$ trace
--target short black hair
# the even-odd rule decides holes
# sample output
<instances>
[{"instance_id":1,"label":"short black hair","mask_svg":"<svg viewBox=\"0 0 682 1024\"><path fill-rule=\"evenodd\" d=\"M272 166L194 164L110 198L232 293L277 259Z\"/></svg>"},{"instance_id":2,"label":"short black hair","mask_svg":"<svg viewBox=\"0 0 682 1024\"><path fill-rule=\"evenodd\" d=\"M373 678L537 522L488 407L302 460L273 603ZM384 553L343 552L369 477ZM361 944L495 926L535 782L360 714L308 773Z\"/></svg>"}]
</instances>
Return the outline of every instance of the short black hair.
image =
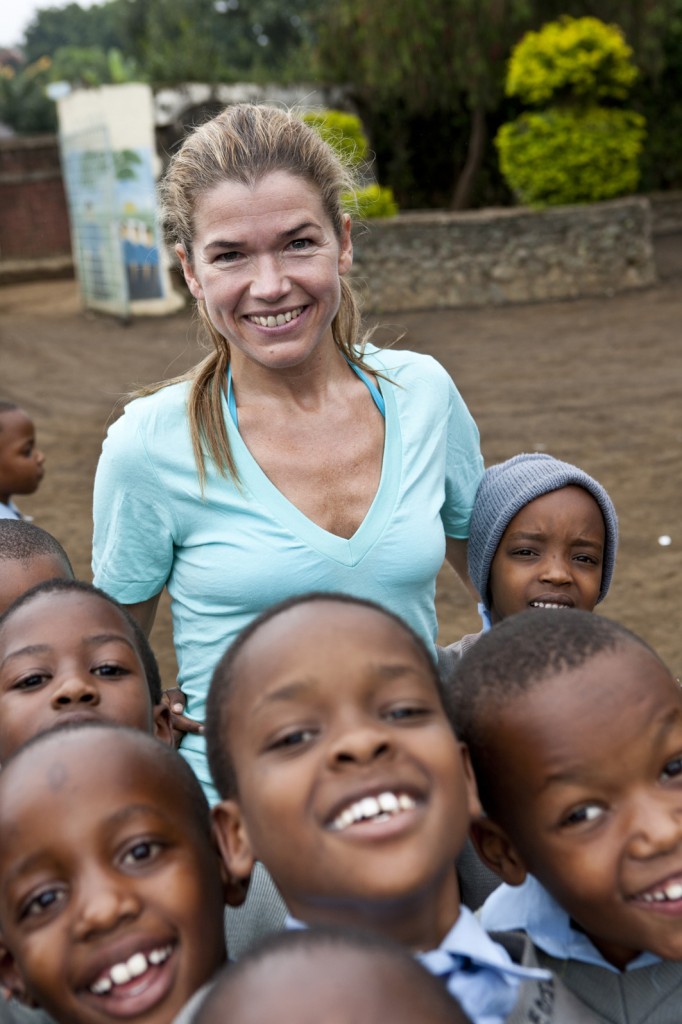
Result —
<instances>
[{"instance_id":1,"label":"short black hair","mask_svg":"<svg viewBox=\"0 0 682 1024\"><path fill-rule=\"evenodd\" d=\"M468 747L482 805L491 814L496 806L495 798L501 769L489 755L490 733L494 728L498 712L518 698L563 672L577 669L596 656L607 651L615 651L632 644L639 645L661 660L647 643L624 626L595 613L573 609L569 610L529 609L506 618L480 637L464 654L456 666L448 683L449 699L459 737Z\"/></svg>"},{"instance_id":2,"label":"short black hair","mask_svg":"<svg viewBox=\"0 0 682 1024\"><path fill-rule=\"evenodd\" d=\"M26 563L36 557L43 556L52 557L63 563L65 569L70 577L74 578L74 572L67 553L57 539L45 530L26 520L0 519L0 560L8 560Z\"/></svg>"},{"instance_id":3,"label":"short black hair","mask_svg":"<svg viewBox=\"0 0 682 1024\"><path fill-rule=\"evenodd\" d=\"M213 673L207 700L205 733L209 766L216 787L224 799L236 796L238 791L236 774L227 741L230 698L233 690L236 663L242 650L259 629L271 620L293 608L318 602L347 604L366 608L380 613L392 620L407 634L430 668L435 685L452 725L444 690L437 669L435 659L418 633L398 615L377 602L344 593L314 591L295 596L274 604L254 619L237 637L218 662Z\"/></svg>"},{"instance_id":4,"label":"short black hair","mask_svg":"<svg viewBox=\"0 0 682 1024\"><path fill-rule=\"evenodd\" d=\"M194 1024L200 1024L211 1019L229 1019L231 989L261 965L267 965L276 959L299 955L308 960L319 951L328 950L337 957L345 951L361 954L363 958L374 956L395 967L402 977L419 989L420 1011L429 1014L429 1019L436 1019L453 1024L467 1024L468 1018L440 979L429 972L406 947L376 934L353 929L316 926L315 928L290 930L269 935L236 963L228 965L219 972L208 994L193 1018Z\"/></svg>"},{"instance_id":5,"label":"short black hair","mask_svg":"<svg viewBox=\"0 0 682 1024\"><path fill-rule=\"evenodd\" d=\"M161 702L162 692L161 680L157 661L146 635L139 624L123 605L99 588L86 582L72 579L54 579L39 583L18 597L0 617L0 631L17 610L42 594L83 593L101 598L116 608L133 633L134 643L143 666L152 704L157 705Z\"/></svg>"},{"instance_id":6,"label":"short black hair","mask_svg":"<svg viewBox=\"0 0 682 1024\"><path fill-rule=\"evenodd\" d=\"M9 767L27 753L30 761L32 749L53 742L61 744L66 734L96 731L114 732L122 742L128 741L134 743L150 754L155 767L170 787L180 794L190 808L200 832L212 841L212 825L210 807L202 786L193 770L174 748L141 730L110 721L68 722L32 736L12 753L2 765L2 776Z\"/></svg>"}]
</instances>

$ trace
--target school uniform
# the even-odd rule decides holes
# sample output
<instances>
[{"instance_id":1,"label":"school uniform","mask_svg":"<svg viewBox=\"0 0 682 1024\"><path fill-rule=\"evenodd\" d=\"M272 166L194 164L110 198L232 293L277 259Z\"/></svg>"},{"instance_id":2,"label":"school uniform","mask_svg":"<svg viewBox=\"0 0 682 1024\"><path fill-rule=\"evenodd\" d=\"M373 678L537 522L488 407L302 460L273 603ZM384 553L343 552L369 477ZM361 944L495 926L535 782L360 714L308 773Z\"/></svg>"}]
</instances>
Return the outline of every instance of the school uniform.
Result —
<instances>
[{"instance_id":1,"label":"school uniform","mask_svg":"<svg viewBox=\"0 0 682 1024\"><path fill-rule=\"evenodd\" d=\"M575 994L601 1024L678 1024L682 1019L682 962L665 961L650 952L642 952L622 970L609 963L579 927L534 877L528 876L521 887L502 885L491 894L480 912L480 920L485 929L497 932L524 932L532 942L538 963L552 970L569 990Z\"/></svg>"}]
</instances>

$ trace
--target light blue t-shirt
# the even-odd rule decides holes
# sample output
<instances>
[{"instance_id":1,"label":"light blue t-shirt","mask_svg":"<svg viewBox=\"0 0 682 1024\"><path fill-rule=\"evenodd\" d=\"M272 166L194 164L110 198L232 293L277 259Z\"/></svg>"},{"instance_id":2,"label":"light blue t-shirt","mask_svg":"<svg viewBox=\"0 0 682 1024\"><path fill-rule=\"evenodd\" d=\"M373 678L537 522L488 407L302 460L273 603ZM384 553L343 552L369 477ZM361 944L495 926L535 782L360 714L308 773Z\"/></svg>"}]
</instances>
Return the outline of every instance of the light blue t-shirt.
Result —
<instances>
[{"instance_id":1,"label":"light blue t-shirt","mask_svg":"<svg viewBox=\"0 0 682 1024\"><path fill-rule=\"evenodd\" d=\"M235 637L258 614L277 601L313 590L338 591L377 601L405 618L433 650L437 631L434 600L436 576L444 560L445 536L466 539L472 506L483 469L478 430L452 380L442 366L427 355L369 347L364 360L391 378L378 381L385 403L385 435L382 471L378 490L362 524L350 540L331 534L312 522L278 491L251 456L224 406L225 423L240 482L225 479L209 463L205 491L201 497L186 415L189 383L175 384L129 404L106 438L95 480L93 560L94 582L125 605L147 600L167 585L170 596L180 684L187 697L187 715L202 721L213 667ZM180 750L198 774L210 800L218 799L208 773L203 738L187 734Z\"/></svg>"}]
</instances>

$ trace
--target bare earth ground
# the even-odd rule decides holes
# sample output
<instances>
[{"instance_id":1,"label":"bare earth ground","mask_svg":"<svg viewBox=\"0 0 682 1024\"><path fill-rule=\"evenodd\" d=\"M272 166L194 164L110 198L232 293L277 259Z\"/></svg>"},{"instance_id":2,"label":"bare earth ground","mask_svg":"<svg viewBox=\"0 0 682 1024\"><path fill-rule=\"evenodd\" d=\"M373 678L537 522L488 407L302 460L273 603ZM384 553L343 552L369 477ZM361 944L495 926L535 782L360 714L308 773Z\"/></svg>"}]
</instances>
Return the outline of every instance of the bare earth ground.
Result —
<instances>
[{"instance_id":1,"label":"bare earth ground","mask_svg":"<svg viewBox=\"0 0 682 1024\"><path fill-rule=\"evenodd\" d=\"M653 289L601 299L488 309L440 311L384 317L379 341L385 345L403 333L398 345L431 353L448 368L479 424L486 463L494 463L521 451L542 450L582 466L608 488L621 518L621 543L615 579L602 611L637 631L657 649L678 677L682 672L682 638L679 589L682 576L681 464L682 424L682 243L672 238L666 241L661 283ZM81 311L74 281L50 281L0 287L0 396L16 400L32 414L47 458L47 475L38 493L20 501L20 507L59 539L72 557L77 574L89 580L92 480L106 427L117 399L134 385L177 374L197 360L190 312L163 319L140 319L131 326ZM454 573L446 567L440 575L438 599L442 641L449 641L478 628L478 619ZM163 604L153 637L167 686L173 683L174 668L167 602ZM673 538L670 547L658 544L662 534Z\"/></svg>"}]
</instances>

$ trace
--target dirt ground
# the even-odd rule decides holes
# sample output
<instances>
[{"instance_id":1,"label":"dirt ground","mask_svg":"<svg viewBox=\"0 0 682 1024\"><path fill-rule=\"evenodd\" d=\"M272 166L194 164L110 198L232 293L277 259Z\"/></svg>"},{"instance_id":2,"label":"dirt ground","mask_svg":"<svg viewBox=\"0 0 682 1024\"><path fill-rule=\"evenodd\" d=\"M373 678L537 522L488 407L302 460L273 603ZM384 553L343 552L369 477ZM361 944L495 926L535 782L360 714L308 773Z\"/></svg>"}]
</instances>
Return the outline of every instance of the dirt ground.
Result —
<instances>
[{"instance_id":1,"label":"dirt ground","mask_svg":"<svg viewBox=\"0 0 682 1024\"><path fill-rule=\"evenodd\" d=\"M682 634L677 592L682 576L682 461L682 240L668 239L660 257L661 283L652 289L601 299L499 308L440 311L383 317L379 340L431 353L450 371L479 425L486 463L494 463L522 451L541 450L578 464L606 485L620 516L621 541L615 579L602 611L637 631L657 649L677 675L682 674ZM190 312L163 319L140 319L130 326L82 311L75 281L47 281L0 287L0 396L20 402L32 415L47 458L47 474L39 491L19 505L64 544L80 577L90 579L91 489L100 447L116 401L132 386L179 373L198 359ZM438 602L442 641L448 641L477 628L477 616L455 575L446 567L439 578ZM173 682L174 668L167 602L163 602L153 637L167 686ZM662 547L658 538L668 535L673 543Z\"/></svg>"}]
</instances>

